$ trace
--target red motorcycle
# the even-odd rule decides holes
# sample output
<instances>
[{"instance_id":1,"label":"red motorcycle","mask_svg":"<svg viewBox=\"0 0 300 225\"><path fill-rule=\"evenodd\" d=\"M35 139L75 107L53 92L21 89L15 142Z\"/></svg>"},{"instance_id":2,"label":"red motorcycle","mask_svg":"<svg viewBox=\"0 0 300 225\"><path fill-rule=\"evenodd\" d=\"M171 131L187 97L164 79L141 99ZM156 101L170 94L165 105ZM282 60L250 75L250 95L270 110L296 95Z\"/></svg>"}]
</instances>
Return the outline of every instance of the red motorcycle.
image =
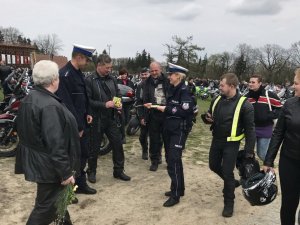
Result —
<instances>
[{"instance_id":1,"label":"red motorcycle","mask_svg":"<svg viewBox=\"0 0 300 225\"><path fill-rule=\"evenodd\" d=\"M17 117L16 113L20 105L20 99L13 102L5 109L6 113L0 114L0 157L10 157L15 155L18 142L18 138L16 130L16 126L15 121Z\"/></svg>"},{"instance_id":2,"label":"red motorcycle","mask_svg":"<svg viewBox=\"0 0 300 225\"><path fill-rule=\"evenodd\" d=\"M17 81L9 100L7 106L3 110L1 115L0 113L0 157L10 157L15 155L16 153L18 142L18 138L16 130L16 123L17 113L21 103L21 99L22 99L29 93L30 87L30 80L27 71L25 71L17 77Z\"/></svg>"}]
</instances>

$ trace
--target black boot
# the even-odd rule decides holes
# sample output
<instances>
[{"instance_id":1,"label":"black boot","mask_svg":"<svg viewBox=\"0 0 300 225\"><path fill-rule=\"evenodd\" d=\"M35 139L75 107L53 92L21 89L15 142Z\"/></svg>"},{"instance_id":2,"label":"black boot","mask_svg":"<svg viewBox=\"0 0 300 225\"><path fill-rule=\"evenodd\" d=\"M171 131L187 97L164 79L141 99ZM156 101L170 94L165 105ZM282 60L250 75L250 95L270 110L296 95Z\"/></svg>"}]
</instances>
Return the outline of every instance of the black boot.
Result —
<instances>
[{"instance_id":1,"label":"black boot","mask_svg":"<svg viewBox=\"0 0 300 225\"><path fill-rule=\"evenodd\" d=\"M171 207L179 203L179 199L176 199L172 197L171 197L162 205L165 207Z\"/></svg>"},{"instance_id":2,"label":"black boot","mask_svg":"<svg viewBox=\"0 0 300 225\"><path fill-rule=\"evenodd\" d=\"M232 217L233 213L233 207L234 205L232 203L228 204L228 203L226 204L225 202L224 208L222 214L223 217Z\"/></svg>"},{"instance_id":3,"label":"black boot","mask_svg":"<svg viewBox=\"0 0 300 225\"><path fill-rule=\"evenodd\" d=\"M96 172L95 171L87 170L87 175L88 181L92 183L96 183Z\"/></svg>"},{"instance_id":4,"label":"black boot","mask_svg":"<svg viewBox=\"0 0 300 225\"><path fill-rule=\"evenodd\" d=\"M97 192L96 190L90 187L85 183L86 184L84 184L80 186L78 186L77 191L76 189L75 193L80 194L96 194Z\"/></svg>"},{"instance_id":5,"label":"black boot","mask_svg":"<svg viewBox=\"0 0 300 225\"><path fill-rule=\"evenodd\" d=\"M128 176L123 172L114 172L113 174L114 178L119 179L125 181L130 181L131 179L132 178Z\"/></svg>"},{"instance_id":6,"label":"black boot","mask_svg":"<svg viewBox=\"0 0 300 225\"><path fill-rule=\"evenodd\" d=\"M149 170L152 171L157 171L158 167L158 162L152 162L150 167Z\"/></svg>"},{"instance_id":7,"label":"black boot","mask_svg":"<svg viewBox=\"0 0 300 225\"><path fill-rule=\"evenodd\" d=\"M166 193L165 191L165 196L170 197L172 193L171 191L167 191ZM184 197L184 192L182 193L180 193L181 198L183 195Z\"/></svg>"},{"instance_id":8,"label":"black boot","mask_svg":"<svg viewBox=\"0 0 300 225\"><path fill-rule=\"evenodd\" d=\"M148 160L148 152L143 150L142 155L142 159L144 160Z\"/></svg>"}]
</instances>

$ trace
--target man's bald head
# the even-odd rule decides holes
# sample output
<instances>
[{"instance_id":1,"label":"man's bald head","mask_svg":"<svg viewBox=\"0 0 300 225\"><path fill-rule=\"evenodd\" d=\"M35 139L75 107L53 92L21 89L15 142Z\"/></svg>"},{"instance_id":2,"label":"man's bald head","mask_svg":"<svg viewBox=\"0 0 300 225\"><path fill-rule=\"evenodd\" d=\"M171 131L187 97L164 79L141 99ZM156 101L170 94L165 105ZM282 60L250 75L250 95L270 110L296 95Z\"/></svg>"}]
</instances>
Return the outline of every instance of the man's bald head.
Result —
<instances>
[{"instance_id":1,"label":"man's bald head","mask_svg":"<svg viewBox=\"0 0 300 225\"><path fill-rule=\"evenodd\" d=\"M154 78L158 78L156 77L160 76L162 71L161 66L159 62L157 62L155 61L151 63L149 67L150 69L150 75Z\"/></svg>"}]
</instances>

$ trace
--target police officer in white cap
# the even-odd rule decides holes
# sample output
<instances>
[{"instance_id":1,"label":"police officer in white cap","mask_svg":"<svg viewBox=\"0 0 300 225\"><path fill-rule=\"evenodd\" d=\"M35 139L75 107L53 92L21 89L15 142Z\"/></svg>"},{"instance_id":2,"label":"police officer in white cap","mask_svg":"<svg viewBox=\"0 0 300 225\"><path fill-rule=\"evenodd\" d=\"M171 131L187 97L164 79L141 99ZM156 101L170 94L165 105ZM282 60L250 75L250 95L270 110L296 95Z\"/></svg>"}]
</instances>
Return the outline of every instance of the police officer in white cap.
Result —
<instances>
[{"instance_id":1,"label":"police officer in white cap","mask_svg":"<svg viewBox=\"0 0 300 225\"><path fill-rule=\"evenodd\" d=\"M184 150L186 141L189 133L191 131L193 114L194 101L193 101L189 91L186 86L184 80L186 75L184 74L189 71L185 68L171 63L169 63L169 69L168 69L170 84L171 84L167 92L167 99L166 106L157 106L157 109L164 112L166 118L165 120L163 134L165 146L167 165L168 173L171 179L171 190L164 194L170 198L162 205L165 207L170 207L178 203L181 196L184 196L184 190L185 190L183 169L182 160L182 151Z\"/></svg>"},{"instance_id":2,"label":"police officer in white cap","mask_svg":"<svg viewBox=\"0 0 300 225\"><path fill-rule=\"evenodd\" d=\"M83 170L85 169L88 157L87 140L86 132L87 124L92 122L92 117L88 113L88 101L84 78L84 75L81 70L88 64L89 60L92 60L92 55L96 48L74 44L72 55L72 59L64 67L60 69L59 74L60 81L58 90L56 93L71 112L75 117L77 122L80 139L81 149L81 169L80 174L76 174L76 184L79 186L75 193L92 194L96 194L97 191L94 189L89 187L86 181L86 172Z\"/></svg>"}]
</instances>

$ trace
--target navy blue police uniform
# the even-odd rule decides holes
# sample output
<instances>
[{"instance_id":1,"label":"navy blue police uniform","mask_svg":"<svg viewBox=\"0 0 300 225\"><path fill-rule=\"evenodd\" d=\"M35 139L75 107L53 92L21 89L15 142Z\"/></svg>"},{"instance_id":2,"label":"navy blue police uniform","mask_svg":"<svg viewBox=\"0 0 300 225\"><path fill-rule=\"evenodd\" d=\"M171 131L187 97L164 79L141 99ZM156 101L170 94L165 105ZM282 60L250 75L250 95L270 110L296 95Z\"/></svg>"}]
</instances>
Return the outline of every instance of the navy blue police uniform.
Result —
<instances>
[{"instance_id":1,"label":"navy blue police uniform","mask_svg":"<svg viewBox=\"0 0 300 225\"><path fill-rule=\"evenodd\" d=\"M88 157L87 141L88 141L86 133L87 127L87 120L86 120L88 113L88 99L84 79L84 75L80 69L76 69L72 64L70 60L64 67L59 70L59 77L60 81L58 91L57 89L56 95L59 96L62 101L74 116L77 122L78 126L78 132L83 131L83 135L80 139L81 151L81 161L80 174L77 174L76 179L76 183L79 188L86 187L86 172L83 170L85 169ZM83 48L74 45L73 51L79 52L88 57L92 54L93 50L87 50Z\"/></svg>"},{"instance_id":2,"label":"navy blue police uniform","mask_svg":"<svg viewBox=\"0 0 300 225\"><path fill-rule=\"evenodd\" d=\"M182 160L182 151L184 150L186 141L189 133L192 127L192 122L194 102L192 98L188 89L183 81L176 86L171 85L168 90L167 95L167 100L166 107L164 112L166 117L164 125L164 130L163 132L165 147L168 173L171 179L171 192L169 192L170 197L174 199L178 203L181 195L183 197L185 188L184 179Z\"/></svg>"},{"instance_id":3,"label":"navy blue police uniform","mask_svg":"<svg viewBox=\"0 0 300 225\"><path fill-rule=\"evenodd\" d=\"M86 177L84 169L86 165L88 156L87 141L86 131L87 125L86 118L87 114L88 102L84 79L84 76L80 69L78 70L74 68L70 61L64 67L60 69L59 74L60 82L59 87L56 93L62 100L63 102L75 117L78 125L78 131L84 131L83 135L80 139L81 149L81 164L80 175L79 173L76 179L76 182L79 186L84 184L86 181Z\"/></svg>"}]
</instances>

